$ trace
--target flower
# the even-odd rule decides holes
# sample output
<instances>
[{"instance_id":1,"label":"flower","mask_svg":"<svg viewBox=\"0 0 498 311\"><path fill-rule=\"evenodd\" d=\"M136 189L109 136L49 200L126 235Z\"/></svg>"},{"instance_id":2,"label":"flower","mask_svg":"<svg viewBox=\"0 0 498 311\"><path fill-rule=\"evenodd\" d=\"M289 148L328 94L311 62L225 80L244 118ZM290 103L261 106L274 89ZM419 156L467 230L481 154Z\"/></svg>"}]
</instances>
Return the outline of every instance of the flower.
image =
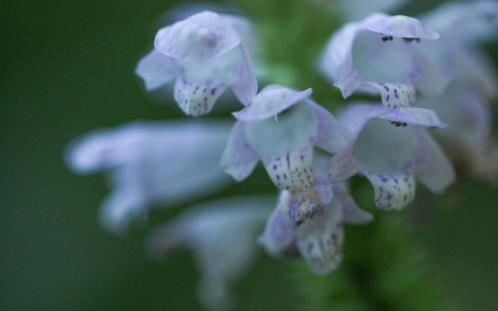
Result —
<instances>
[{"instance_id":1,"label":"flower","mask_svg":"<svg viewBox=\"0 0 498 311\"><path fill-rule=\"evenodd\" d=\"M71 168L78 173L93 173L99 171L108 171L113 190L110 196L104 201L101 213L101 219L106 228L115 232L122 232L132 219L145 215L150 206L160 204L174 204L216 190L228 182L226 176L217 164L229 131L229 125L224 122L199 122L174 121L166 123L137 122L114 129L100 130L87 135L72 144L67 153L67 160Z\"/></svg>"},{"instance_id":2,"label":"flower","mask_svg":"<svg viewBox=\"0 0 498 311\"><path fill-rule=\"evenodd\" d=\"M320 106L309 99L312 91L308 89L303 91L296 91L280 85L272 85L263 89L253 100L251 104L241 111L234 113L238 121L233 127L221 160L221 165L229 175L238 181L245 180L251 173L260 159L273 183L280 189L290 191L300 201L299 208L310 211L302 214L297 221L301 222L320 208L320 201L314 190L314 181L313 156L315 147L327 152L332 153L338 150L348 142L349 132L328 112Z\"/></svg>"},{"instance_id":3,"label":"flower","mask_svg":"<svg viewBox=\"0 0 498 311\"><path fill-rule=\"evenodd\" d=\"M336 269L342 261L342 247L344 240L343 225L347 223L356 224L363 224L369 222L373 219L372 215L359 209L350 195L344 183L332 184L329 180L327 188L333 191L333 200L326 206L323 214L317 216L297 227L288 215L292 204L292 197L289 191L282 191L277 206L268 220L264 233L259 238L260 243L270 255L275 256L300 254L307 262L312 272L321 275L325 275Z\"/></svg>"},{"instance_id":4,"label":"flower","mask_svg":"<svg viewBox=\"0 0 498 311\"><path fill-rule=\"evenodd\" d=\"M374 1L354 0L341 0L337 1L332 1L338 4L346 16L346 20L355 20L363 18L372 12L382 12L391 11L396 9L402 6L408 0L378 0Z\"/></svg>"},{"instance_id":5,"label":"flower","mask_svg":"<svg viewBox=\"0 0 498 311\"><path fill-rule=\"evenodd\" d=\"M374 188L376 206L382 209L389 210L399 210L411 202L415 194L415 177L430 190L440 193L455 180L453 168L442 151L423 127L440 128L446 127L431 110L418 108L402 107L391 109L377 105L353 103L341 113L339 120L351 130L353 138L348 145L331 159L330 172L332 180L337 181L345 180L357 173L366 176ZM394 127L383 120L387 120L394 124L403 127Z\"/></svg>"},{"instance_id":6,"label":"flower","mask_svg":"<svg viewBox=\"0 0 498 311\"><path fill-rule=\"evenodd\" d=\"M232 303L229 291L229 285L239 279L248 270L256 255L256 237L270 213L274 202L273 198L263 197L240 197L207 203L190 208L181 214L178 218L156 230L149 239L149 248L156 254L166 252L183 244L193 252L202 275L199 288L202 301L210 310L220 310L228 308Z\"/></svg>"},{"instance_id":7,"label":"flower","mask_svg":"<svg viewBox=\"0 0 498 311\"><path fill-rule=\"evenodd\" d=\"M494 180L498 175L498 149L491 136L491 114L489 104L489 100L498 96L498 82L497 75L488 59L478 48L479 43L497 37L498 29L498 3L491 1L478 1L480 2L447 4L422 17L425 23L442 34L441 40L425 43L424 51L432 66L441 72L446 86L444 93L426 96L419 101L419 106L434 110L451 125L444 131L436 131L436 137L449 151L450 156L459 163L467 164L474 173Z\"/></svg>"},{"instance_id":8,"label":"flower","mask_svg":"<svg viewBox=\"0 0 498 311\"><path fill-rule=\"evenodd\" d=\"M420 87L424 91L433 86L420 79L435 74L426 62L415 43L421 40L434 40L440 38L437 33L428 29L417 19L405 16L390 16L378 13L373 13L361 21L348 23L332 35L321 58L320 69L326 77L332 80L334 85L340 89L344 98L349 97L354 91L359 91L381 95L382 103L387 107L407 106L415 101L415 86Z\"/></svg>"},{"instance_id":9,"label":"flower","mask_svg":"<svg viewBox=\"0 0 498 311\"><path fill-rule=\"evenodd\" d=\"M211 111L216 101L227 88L231 87L242 104L247 105L257 91L257 81L251 63L248 50L252 35L249 23L244 19L235 16L223 15L208 11L203 11L159 30L155 38L155 48L140 60L135 72L143 79L148 90L155 89L175 79L174 96L176 102L187 115L196 116L201 116Z\"/></svg>"}]
</instances>

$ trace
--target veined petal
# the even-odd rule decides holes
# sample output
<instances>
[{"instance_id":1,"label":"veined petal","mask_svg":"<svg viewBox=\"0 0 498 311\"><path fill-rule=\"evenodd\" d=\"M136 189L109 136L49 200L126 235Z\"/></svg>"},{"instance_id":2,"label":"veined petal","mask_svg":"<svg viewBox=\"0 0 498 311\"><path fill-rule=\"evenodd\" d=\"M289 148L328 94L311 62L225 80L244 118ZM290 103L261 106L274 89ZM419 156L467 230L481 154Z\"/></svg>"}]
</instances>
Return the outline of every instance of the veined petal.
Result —
<instances>
[{"instance_id":1,"label":"veined petal","mask_svg":"<svg viewBox=\"0 0 498 311\"><path fill-rule=\"evenodd\" d=\"M221 122L171 122L169 123L134 123L117 129L98 131L85 137L71 146L68 153L68 163L77 172L93 172L101 170L110 170L113 193L105 203L102 212L104 224L111 224L109 229L124 228L132 217L143 214L144 210L152 206L165 203L170 204L181 202L215 190L227 183L225 175L218 164L228 133L228 124Z\"/></svg>"},{"instance_id":2,"label":"veined petal","mask_svg":"<svg viewBox=\"0 0 498 311\"><path fill-rule=\"evenodd\" d=\"M409 107L416 99L415 90L412 86L400 83L387 83L365 82L364 85L372 88L376 90L381 95L382 103L386 108Z\"/></svg>"},{"instance_id":3,"label":"veined petal","mask_svg":"<svg viewBox=\"0 0 498 311\"><path fill-rule=\"evenodd\" d=\"M242 122L237 122L232 129L220 162L223 169L237 181L242 181L250 175L254 169L259 159L257 155L247 141L245 136Z\"/></svg>"},{"instance_id":4,"label":"veined petal","mask_svg":"<svg viewBox=\"0 0 498 311\"><path fill-rule=\"evenodd\" d=\"M194 254L201 271L200 292L204 304L213 311L228 307L230 295L229 291L230 284L239 279L248 270L256 255L256 236L271 211L274 199L265 197L243 197L207 203L191 208L174 221L160 228L153 233L149 241L149 246L154 253L161 253L184 243Z\"/></svg>"},{"instance_id":5,"label":"veined petal","mask_svg":"<svg viewBox=\"0 0 498 311\"><path fill-rule=\"evenodd\" d=\"M198 84L184 80L186 79L178 78L175 84L175 92L174 97L179 106L185 114L195 117L204 115L210 112L217 100L226 89L228 86L226 83L222 82L218 84Z\"/></svg>"},{"instance_id":6,"label":"veined petal","mask_svg":"<svg viewBox=\"0 0 498 311\"><path fill-rule=\"evenodd\" d=\"M263 158L263 163L265 168L274 184L281 190L298 191L305 191L313 188L314 181L313 170L313 149L311 145L300 150L289 152L285 154Z\"/></svg>"},{"instance_id":7,"label":"veined petal","mask_svg":"<svg viewBox=\"0 0 498 311\"><path fill-rule=\"evenodd\" d=\"M205 11L191 16L170 26L161 29L157 34L155 40L155 48L160 52L167 56L174 58L183 64L190 63L198 63L210 60L226 53L235 47L240 43L240 39L230 22L221 15L209 11Z\"/></svg>"},{"instance_id":8,"label":"veined petal","mask_svg":"<svg viewBox=\"0 0 498 311\"><path fill-rule=\"evenodd\" d=\"M296 229L297 243L297 247L302 255L305 259L313 272L320 275L324 275L337 268L342 260L343 231L342 226L342 211L337 205L333 205L326 208L324 214L318 217L315 217L307 221Z\"/></svg>"},{"instance_id":9,"label":"veined petal","mask_svg":"<svg viewBox=\"0 0 498 311\"><path fill-rule=\"evenodd\" d=\"M152 90L162 86L169 82L177 75L178 71L178 67L173 59L160 53L155 50L153 50L150 52L140 60L137 66L135 71L138 76L143 79L145 86L147 90Z\"/></svg>"},{"instance_id":10,"label":"veined petal","mask_svg":"<svg viewBox=\"0 0 498 311\"><path fill-rule=\"evenodd\" d=\"M400 210L411 202L412 202L415 196L415 182L413 174L408 170L397 173L388 175L380 173L366 172L365 174L374 187L375 199L376 206L381 209L388 210Z\"/></svg>"},{"instance_id":11,"label":"veined petal","mask_svg":"<svg viewBox=\"0 0 498 311\"><path fill-rule=\"evenodd\" d=\"M242 110L232 114L238 119L244 121L257 121L269 118L308 98L311 94L313 90L309 89L300 92L280 85L269 85L262 90L254 98L251 104L246 107Z\"/></svg>"},{"instance_id":12,"label":"veined petal","mask_svg":"<svg viewBox=\"0 0 498 311\"><path fill-rule=\"evenodd\" d=\"M455 181L455 173L453 167L443 152L438 145L426 131L419 129L417 132L417 137L418 141L417 144L416 173L418 179L428 188L432 191L439 193L443 191Z\"/></svg>"}]
</instances>

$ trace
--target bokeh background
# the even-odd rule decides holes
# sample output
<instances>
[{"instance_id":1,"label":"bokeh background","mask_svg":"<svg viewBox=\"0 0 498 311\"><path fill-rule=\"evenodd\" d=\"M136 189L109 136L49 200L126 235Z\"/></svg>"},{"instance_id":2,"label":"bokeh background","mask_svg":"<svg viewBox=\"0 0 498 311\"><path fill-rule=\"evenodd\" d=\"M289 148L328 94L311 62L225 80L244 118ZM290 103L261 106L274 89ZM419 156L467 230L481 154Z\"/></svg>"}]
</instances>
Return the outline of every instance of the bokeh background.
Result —
<instances>
[{"instance_id":1,"label":"bokeh background","mask_svg":"<svg viewBox=\"0 0 498 311\"><path fill-rule=\"evenodd\" d=\"M6 0L0 4L1 28L0 119L0 310L200 310L196 294L197 269L190 254L182 249L162 261L153 260L146 255L143 244L149 226L137 226L124 236L114 236L105 231L97 221L97 210L108 189L102 175L80 177L72 174L64 164L63 151L72 139L96 128L111 127L138 119L161 120L182 116L169 97L162 101L148 95L133 72L136 62L149 48L164 11L182 1L155 0L139 1L134 0L84 1L69 0L19 1ZM424 193L424 200L418 202L422 212L415 213L420 224L415 237L428 252L432 268L447 291L449 299L463 310L498 310L498 280L498 187L471 177L463 177L449 192L439 197ZM237 310L302 310L302 302L295 288L295 277L290 272L295 262L288 260L271 260L262 251L258 261L246 278L234 288L238 299ZM262 193L275 191L260 171L243 185L234 185L210 198L238 193ZM179 212L179 208L153 211L151 224L166 219ZM425 0L408 5L405 13L414 14L434 5L435 1ZM487 49L496 62L498 58L498 45L489 45Z\"/></svg>"}]
</instances>

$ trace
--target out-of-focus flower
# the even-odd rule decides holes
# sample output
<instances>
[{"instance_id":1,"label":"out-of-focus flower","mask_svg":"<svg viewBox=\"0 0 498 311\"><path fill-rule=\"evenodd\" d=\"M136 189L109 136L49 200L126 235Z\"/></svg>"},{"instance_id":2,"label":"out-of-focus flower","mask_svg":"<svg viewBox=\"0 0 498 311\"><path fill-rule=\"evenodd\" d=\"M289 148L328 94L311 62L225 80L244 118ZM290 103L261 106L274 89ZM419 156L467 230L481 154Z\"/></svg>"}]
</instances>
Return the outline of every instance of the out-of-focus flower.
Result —
<instances>
[{"instance_id":1,"label":"out-of-focus flower","mask_svg":"<svg viewBox=\"0 0 498 311\"><path fill-rule=\"evenodd\" d=\"M426 96L420 100L419 105L436 111L449 125L448 129L436 132L436 136L449 151L449 155L460 163L466 163L476 174L496 180L498 173L498 150L496 144L491 137L491 114L488 100L496 98L498 91L498 82L497 75L487 57L477 48L479 43L498 37L498 3L494 1L478 1L480 2L446 4L426 15L421 18L427 25L441 34L441 40L430 42L424 42L423 50L432 67L437 68L442 74L446 88L444 93L431 96Z\"/></svg>"},{"instance_id":2,"label":"out-of-focus flower","mask_svg":"<svg viewBox=\"0 0 498 311\"><path fill-rule=\"evenodd\" d=\"M449 87L444 95L426 98L420 100L420 106L432 109L442 116L450 125L445 131L436 131L435 135L445 148L452 159L459 163L465 164L478 175L496 180L498 173L498 149L496 144L491 135L491 116L489 104L479 91L478 89L473 89L469 84L465 85L453 83Z\"/></svg>"},{"instance_id":3,"label":"out-of-focus flower","mask_svg":"<svg viewBox=\"0 0 498 311\"><path fill-rule=\"evenodd\" d=\"M373 12L391 12L397 9L407 2L407 0L377 0L373 1L357 0L336 0L332 1L328 0L321 0L324 1L328 1L339 5L342 10L346 16L346 20L357 20L365 17Z\"/></svg>"},{"instance_id":4,"label":"out-of-focus flower","mask_svg":"<svg viewBox=\"0 0 498 311\"><path fill-rule=\"evenodd\" d=\"M210 111L219 97L230 86L242 104L247 105L257 91L257 81L251 63L248 48L252 41L251 28L248 21L242 18L228 15L222 15L209 11L205 11L191 16L185 20L177 22L160 30L157 34L154 42L155 48L140 61L135 72L144 80L147 90L155 89L175 79L174 97L176 102L187 115L196 116L204 115Z\"/></svg>"},{"instance_id":5,"label":"out-of-focus flower","mask_svg":"<svg viewBox=\"0 0 498 311\"><path fill-rule=\"evenodd\" d=\"M354 91L359 91L381 95L383 105L387 107L407 106L415 101L415 86L425 90L434 86L420 79L436 74L426 63L416 44L421 40L434 40L440 38L437 33L428 29L417 19L405 16L390 16L379 13L375 13L360 21L348 23L332 35L321 59L320 68L326 77L332 80L334 85L341 90L343 97L347 99Z\"/></svg>"},{"instance_id":6,"label":"out-of-focus flower","mask_svg":"<svg viewBox=\"0 0 498 311\"><path fill-rule=\"evenodd\" d=\"M320 275L324 275L336 269L342 260L342 247L344 239L343 225L348 223L355 224L363 224L372 220L372 215L359 209L343 183L332 184L328 182L329 189L333 191L333 199L325 208L323 214L317 216L298 226L289 218L289 210L292 204L292 195L287 191L282 191L277 206L268 220L265 231L259 238L259 242L272 256L291 255L300 254L307 262L313 272Z\"/></svg>"},{"instance_id":7,"label":"out-of-focus flower","mask_svg":"<svg viewBox=\"0 0 498 311\"><path fill-rule=\"evenodd\" d=\"M404 108L388 109L378 105L358 104L352 104L340 115L339 120L350 129L354 137L348 146L338 153L332 158L330 171L332 179L338 181L345 180L358 172L368 178L374 188L376 206L382 209L395 210L403 208L413 200L415 193L415 177L431 191L441 192L454 181L453 167L439 147L422 127L441 128L445 126L432 111L418 108ZM404 127L394 127L383 120L387 120L396 125L404 125Z\"/></svg>"},{"instance_id":8,"label":"out-of-focus flower","mask_svg":"<svg viewBox=\"0 0 498 311\"><path fill-rule=\"evenodd\" d=\"M138 122L115 129L95 131L72 144L67 153L67 159L71 168L77 173L91 173L99 171L108 171L113 190L110 196L104 201L101 212L101 220L108 229L115 232L123 231L131 220L145 215L151 205L177 203L216 190L229 181L218 164L229 132L229 123L212 121L196 122L174 121L169 123Z\"/></svg>"},{"instance_id":9,"label":"out-of-focus flower","mask_svg":"<svg viewBox=\"0 0 498 311\"><path fill-rule=\"evenodd\" d=\"M241 278L255 258L257 245L256 238L270 213L275 199L266 197L242 197L201 204L186 211L178 218L162 227L152 234L148 245L154 253L162 253L183 245L187 247L193 252L202 275L199 288L202 301L207 307L213 310L221 310L230 307L232 301L229 291L229 285Z\"/></svg>"},{"instance_id":10,"label":"out-of-focus flower","mask_svg":"<svg viewBox=\"0 0 498 311\"><path fill-rule=\"evenodd\" d=\"M232 129L228 142L221 161L222 167L239 182L249 176L260 159L263 163L265 168L274 184L281 190L288 190L303 203L298 205L302 212L296 212L298 222L303 220L320 208L320 198L315 194L314 183L313 154L316 147L330 153L334 153L345 145L350 138L350 133L328 112L320 106L310 100L311 88L301 92L277 85L271 85L262 90L254 99L252 103L243 110L234 114L239 120Z\"/></svg>"}]
</instances>

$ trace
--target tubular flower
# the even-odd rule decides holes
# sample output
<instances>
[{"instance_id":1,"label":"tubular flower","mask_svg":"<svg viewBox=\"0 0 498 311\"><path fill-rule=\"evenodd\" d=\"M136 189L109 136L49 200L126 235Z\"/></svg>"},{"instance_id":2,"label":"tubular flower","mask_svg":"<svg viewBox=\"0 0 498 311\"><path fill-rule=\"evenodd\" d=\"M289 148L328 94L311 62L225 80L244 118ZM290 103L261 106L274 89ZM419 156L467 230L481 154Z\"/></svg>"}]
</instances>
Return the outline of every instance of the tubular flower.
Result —
<instances>
[{"instance_id":1,"label":"tubular flower","mask_svg":"<svg viewBox=\"0 0 498 311\"><path fill-rule=\"evenodd\" d=\"M343 183L332 184L328 181L328 186L333 194L333 199L326 206L323 213L297 227L288 215L292 204L292 197L289 191L282 191L277 205L267 222L265 230L258 240L271 256L291 255L300 255L305 259L313 272L320 275L324 275L336 269L342 261L342 247L344 240L343 224L361 224L369 222L373 219L372 215L359 209Z\"/></svg>"},{"instance_id":2,"label":"tubular flower","mask_svg":"<svg viewBox=\"0 0 498 311\"><path fill-rule=\"evenodd\" d=\"M476 174L496 180L498 173L498 149L491 136L491 112L489 100L497 97L498 93L497 87L498 83L497 75L486 56L478 49L478 44L497 37L498 31L498 3L491 1L480 1L471 3L458 3L444 5L423 17L424 21L432 28L441 33L442 38L436 42L427 42L424 50L431 62L432 66L442 72L447 86L444 93L425 97L419 102L420 106L434 110L451 125L444 131L438 131L435 136L449 151L451 156L460 163L466 163Z\"/></svg>"},{"instance_id":3,"label":"tubular flower","mask_svg":"<svg viewBox=\"0 0 498 311\"><path fill-rule=\"evenodd\" d=\"M249 23L242 18L226 15L221 15L207 10L193 15L182 21L177 22L160 30L155 37L154 49L140 60L135 72L143 79L148 90L155 89L175 79L174 96L175 100L179 106L187 115L196 116L201 116L211 111L216 101L227 88L231 87L242 104L247 105L257 91L257 81L252 68L248 47L251 36Z\"/></svg>"},{"instance_id":4,"label":"tubular flower","mask_svg":"<svg viewBox=\"0 0 498 311\"><path fill-rule=\"evenodd\" d=\"M91 173L99 171L108 171L113 190L110 196L104 201L101 212L101 219L108 230L118 232L123 231L132 219L146 215L150 206L163 203L169 204L178 203L217 189L229 181L218 165L229 130L229 125L224 122L194 122L177 121L166 123L133 123L116 129L100 130L86 136L72 144L67 154L68 164L77 173Z\"/></svg>"},{"instance_id":5,"label":"tubular flower","mask_svg":"<svg viewBox=\"0 0 498 311\"><path fill-rule=\"evenodd\" d=\"M229 291L229 285L241 278L255 258L257 245L256 238L271 210L274 200L266 197L241 197L206 203L189 209L171 222L158 229L151 235L148 245L152 252L158 254L166 252L183 245L190 249L194 255L202 275L199 288L202 301L210 310L220 310L227 309L233 303Z\"/></svg>"},{"instance_id":6,"label":"tubular flower","mask_svg":"<svg viewBox=\"0 0 498 311\"><path fill-rule=\"evenodd\" d=\"M347 143L350 133L331 114L309 99L311 88L301 92L277 85L273 85L265 88L256 96L251 104L241 111L234 113L238 121L232 129L227 145L221 160L221 164L225 171L239 181L243 180L251 174L257 163L261 160L273 183L281 190L288 190L299 203L299 210L295 213L297 222L301 222L321 209L321 202L314 189L315 183L314 162L313 158L315 147L333 154Z\"/></svg>"},{"instance_id":7,"label":"tubular flower","mask_svg":"<svg viewBox=\"0 0 498 311\"><path fill-rule=\"evenodd\" d=\"M376 206L382 209L391 210L399 210L408 204L414 199L415 191L415 178L432 191L441 192L454 181L454 170L442 151L423 127L439 128L446 127L432 111L418 108L406 108L388 109L378 105L360 104L351 104L340 116L339 120L349 128L353 134L353 138L349 144L331 159L330 173L333 180L339 181L347 179L357 173L364 175L374 187ZM397 129L382 120L387 120L397 125L402 124L406 126Z\"/></svg>"},{"instance_id":8,"label":"tubular flower","mask_svg":"<svg viewBox=\"0 0 498 311\"><path fill-rule=\"evenodd\" d=\"M384 106L389 107L407 106L415 101L415 87L419 87L425 90L426 83L419 78L435 73L426 65L426 61L416 45L421 40L434 40L439 38L438 34L428 29L417 19L405 16L390 16L379 13L373 13L361 21L348 23L332 35L322 56L320 64L320 68L326 77L332 80L334 85L341 90L343 97L346 98L356 91L360 91L380 95Z\"/></svg>"}]
</instances>

